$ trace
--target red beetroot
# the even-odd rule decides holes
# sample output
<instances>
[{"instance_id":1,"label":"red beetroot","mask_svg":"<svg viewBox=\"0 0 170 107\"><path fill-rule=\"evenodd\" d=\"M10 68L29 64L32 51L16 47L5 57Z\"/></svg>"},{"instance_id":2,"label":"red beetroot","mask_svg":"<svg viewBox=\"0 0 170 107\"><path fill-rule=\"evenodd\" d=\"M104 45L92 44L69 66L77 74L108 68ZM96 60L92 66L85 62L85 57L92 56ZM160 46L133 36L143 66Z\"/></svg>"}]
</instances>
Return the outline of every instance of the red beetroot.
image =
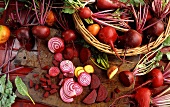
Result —
<instances>
[{"instance_id":1,"label":"red beetroot","mask_svg":"<svg viewBox=\"0 0 170 107\"><path fill-rule=\"evenodd\" d=\"M134 89L135 90L141 87L150 83L152 84L150 85L154 88L157 88L162 86L165 80L164 81L164 77L162 73L159 69L155 68L151 70L147 75L149 79L150 80L148 80Z\"/></svg>"},{"instance_id":2,"label":"red beetroot","mask_svg":"<svg viewBox=\"0 0 170 107\"><path fill-rule=\"evenodd\" d=\"M87 86L90 85L91 81L91 75L85 72L84 72L80 73L80 75L78 77L78 83L83 86Z\"/></svg>"},{"instance_id":3,"label":"red beetroot","mask_svg":"<svg viewBox=\"0 0 170 107\"><path fill-rule=\"evenodd\" d=\"M138 88L140 89L136 90L135 94L128 95L124 95L119 97L114 100L114 101L110 106L110 107L114 107L116 105L116 101L118 101L120 99L127 97L134 98L137 102L138 103L137 107L150 107L151 98L150 100L151 95L151 91L147 88Z\"/></svg>"},{"instance_id":4,"label":"red beetroot","mask_svg":"<svg viewBox=\"0 0 170 107\"><path fill-rule=\"evenodd\" d=\"M134 48L140 46L142 42L142 35L135 30L131 29L130 30L126 32L124 36L119 36L118 39L119 43L124 46L122 47L126 49L130 48Z\"/></svg>"},{"instance_id":5,"label":"red beetroot","mask_svg":"<svg viewBox=\"0 0 170 107\"><path fill-rule=\"evenodd\" d=\"M108 94L107 88L101 84L98 90L96 101L97 102L101 102L105 100L107 98Z\"/></svg>"},{"instance_id":6,"label":"red beetroot","mask_svg":"<svg viewBox=\"0 0 170 107\"><path fill-rule=\"evenodd\" d=\"M73 102L74 100L74 99L66 95L63 89L63 85L60 89L60 96L63 101L67 103Z\"/></svg>"},{"instance_id":7,"label":"red beetroot","mask_svg":"<svg viewBox=\"0 0 170 107\"><path fill-rule=\"evenodd\" d=\"M161 20L160 21L158 21L159 19L156 18L151 18L150 20L148 20L147 25L150 25L156 22L157 23L147 29L146 29L146 33L147 35L151 35L151 36L160 36L162 32L163 33L164 30L164 23ZM158 22L157 21L158 21Z\"/></svg>"},{"instance_id":8,"label":"red beetroot","mask_svg":"<svg viewBox=\"0 0 170 107\"><path fill-rule=\"evenodd\" d=\"M102 30L101 28L98 34L98 37L99 41L100 41L109 45L110 45L111 48L115 53L118 58L122 60L118 54L114 46L114 43L117 39L118 35L115 29L115 28L109 26L105 26L107 27L103 27Z\"/></svg>"},{"instance_id":9,"label":"red beetroot","mask_svg":"<svg viewBox=\"0 0 170 107\"><path fill-rule=\"evenodd\" d=\"M150 78L152 83L152 87L156 88L162 86L164 81L162 72L158 69L156 68L152 69L154 70L150 70L152 71L148 73L148 78Z\"/></svg>"},{"instance_id":10,"label":"red beetroot","mask_svg":"<svg viewBox=\"0 0 170 107\"><path fill-rule=\"evenodd\" d=\"M40 25L36 25L38 26L34 26L32 29L32 34L33 32L34 36L40 39L44 39L48 37L50 34L50 29L46 26Z\"/></svg>"},{"instance_id":11,"label":"red beetroot","mask_svg":"<svg viewBox=\"0 0 170 107\"><path fill-rule=\"evenodd\" d=\"M74 55L74 49L71 47L66 47L63 52L63 55L64 59L69 60L73 59Z\"/></svg>"},{"instance_id":12,"label":"red beetroot","mask_svg":"<svg viewBox=\"0 0 170 107\"><path fill-rule=\"evenodd\" d=\"M91 57L91 51L87 48L83 47L80 51L80 56L79 54L80 60L83 64L84 63Z\"/></svg>"},{"instance_id":13,"label":"red beetroot","mask_svg":"<svg viewBox=\"0 0 170 107\"><path fill-rule=\"evenodd\" d=\"M112 9L123 8L127 7L126 4L117 0L97 0L97 7L100 9L107 10L108 9Z\"/></svg>"},{"instance_id":14,"label":"red beetroot","mask_svg":"<svg viewBox=\"0 0 170 107\"><path fill-rule=\"evenodd\" d=\"M60 71L58 67L51 67L49 70L49 75L53 77L57 76L60 72Z\"/></svg>"},{"instance_id":15,"label":"red beetroot","mask_svg":"<svg viewBox=\"0 0 170 107\"><path fill-rule=\"evenodd\" d=\"M150 103L151 99L150 101L151 93L151 91L147 88L141 88L137 90L134 96L135 99L138 103L138 107L150 107Z\"/></svg>"},{"instance_id":16,"label":"red beetroot","mask_svg":"<svg viewBox=\"0 0 170 107\"><path fill-rule=\"evenodd\" d=\"M79 9L79 16L84 19L90 18L90 17L92 13L92 11L87 7L82 7L80 8Z\"/></svg>"},{"instance_id":17,"label":"red beetroot","mask_svg":"<svg viewBox=\"0 0 170 107\"><path fill-rule=\"evenodd\" d=\"M63 61L62 60L62 53L55 53L54 55L54 59L59 62Z\"/></svg>"},{"instance_id":18,"label":"red beetroot","mask_svg":"<svg viewBox=\"0 0 170 107\"><path fill-rule=\"evenodd\" d=\"M26 40L30 39L30 31L28 30L31 30L27 27L22 27L18 29L17 29L16 33L16 37L20 42L23 38L23 40L26 39Z\"/></svg>"},{"instance_id":19,"label":"red beetroot","mask_svg":"<svg viewBox=\"0 0 170 107\"><path fill-rule=\"evenodd\" d=\"M95 103L96 97L97 97L97 93L95 89L93 89L90 94L89 94L84 98L83 103L87 104L91 104Z\"/></svg>"},{"instance_id":20,"label":"red beetroot","mask_svg":"<svg viewBox=\"0 0 170 107\"><path fill-rule=\"evenodd\" d=\"M62 32L62 36L64 40L64 41L68 43L68 42L72 42L72 41L76 40L77 36L75 31L70 29L68 30L64 30L66 31Z\"/></svg>"},{"instance_id":21,"label":"red beetroot","mask_svg":"<svg viewBox=\"0 0 170 107\"><path fill-rule=\"evenodd\" d=\"M131 86L133 84L134 80L134 75L129 71L123 71L119 73L119 79L122 84L127 87Z\"/></svg>"},{"instance_id":22,"label":"red beetroot","mask_svg":"<svg viewBox=\"0 0 170 107\"><path fill-rule=\"evenodd\" d=\"M92 74L91 81L90 89L97 89L100 85L101 84L100 80L98 76L94 74Z\"/></svg>"}]
</instances>

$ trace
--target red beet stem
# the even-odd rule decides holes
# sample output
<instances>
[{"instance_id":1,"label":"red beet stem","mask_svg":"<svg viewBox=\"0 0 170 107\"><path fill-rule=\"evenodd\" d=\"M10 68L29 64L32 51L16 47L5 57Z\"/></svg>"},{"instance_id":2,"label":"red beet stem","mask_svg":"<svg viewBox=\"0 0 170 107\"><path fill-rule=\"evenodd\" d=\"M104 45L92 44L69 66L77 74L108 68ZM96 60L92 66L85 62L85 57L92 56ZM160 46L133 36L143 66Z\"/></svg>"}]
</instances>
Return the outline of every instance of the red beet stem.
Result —
<instances>
[{"instance_id":1,"label":"red beet stem","mask_svg":"<svg viewBox=\"0 0 170 107\"><path fill-rule=\"evenodd\" d=\"M109 107L115 107L116 101L120 100L121 99L126 97L131 98L135 97L133 96L135 95L124 95L122 96L121 96L115 99Z\"/></svg>"}]
</instances>

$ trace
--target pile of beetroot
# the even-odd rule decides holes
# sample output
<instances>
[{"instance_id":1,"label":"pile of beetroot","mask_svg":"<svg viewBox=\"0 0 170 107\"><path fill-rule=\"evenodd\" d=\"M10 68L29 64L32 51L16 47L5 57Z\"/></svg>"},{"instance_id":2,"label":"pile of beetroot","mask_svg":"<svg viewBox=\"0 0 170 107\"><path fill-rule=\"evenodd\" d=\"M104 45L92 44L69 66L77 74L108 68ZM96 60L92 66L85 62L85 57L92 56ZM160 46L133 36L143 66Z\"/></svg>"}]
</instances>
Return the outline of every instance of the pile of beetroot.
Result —
<instances>
[{"instance_id":1,"label":"pile of beetroot","mask_svg":"<svg viewBox=\"0 0 170 107\"><path fill-rule=\"evenodd\" d=\"M170 8L170 1L154 0L151 2L142 2L138 4L139 3L132 3L128 0L127 1L126 3L118 1L108 0L70 0L64 0L65 6L63 10L63 12L72 14L76 11L82 19L84 22L85 20L84 25L87 26L87 30L101 42L109 45L119 58L121 59L118 55L116 51L115 46L119 49L124 49L140 47L140 46L148 44L156 39L162 34L166 27L166 24L165 24L163 19L168 18L170 11L169 6Z\"/></svg>"}]
</instances>

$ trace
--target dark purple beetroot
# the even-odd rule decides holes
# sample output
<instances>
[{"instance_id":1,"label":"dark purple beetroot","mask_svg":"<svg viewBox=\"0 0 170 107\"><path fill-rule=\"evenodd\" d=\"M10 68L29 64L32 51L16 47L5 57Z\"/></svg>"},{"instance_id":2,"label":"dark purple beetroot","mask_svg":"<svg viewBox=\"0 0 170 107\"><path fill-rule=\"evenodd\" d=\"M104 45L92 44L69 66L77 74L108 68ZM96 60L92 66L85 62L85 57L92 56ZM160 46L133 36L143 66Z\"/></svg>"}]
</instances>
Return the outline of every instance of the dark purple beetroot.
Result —
<instances>
[{"instance_id":1,"label":"dark purple beetroot","mask_svg":"<svg viewBox=\"0 0 170 107\"><path fill-rule=\"evenodd\" d=\"M105 100L107 98L108 94L107 88L101 84L98 90L96 101L97 102L101 102Z\"/></svg>"},{"instance_id":2,"label":"dark purple beetroot","mask_svg":"<svg viewBox=\"0 0 170 107\"><path fill-rule=\"evenodd\" d=\"M150 20L148 20L147 25L150 25L156 22L157 22L156 24L148 28L148 29L146 29L146 34L151 36L160 36L161 34L164 31L164 23L160 20L159 22L157 18L151 18ZM158 22L157 22L158 21Z\"/></svg>"},{"instance_id":3,"label":"dark purple beetroot","mask_svg":"<svg viewBox=\"0 0 170 107\"><path fill-rule=\"evenodd\" d=\"M66 47L63 52L63 55L64 59L69 60L73 59L74 55L74 49L71 47Z\"/></svg>"},{"instance_id":4,"label":"dark purple beetroot","mask_svg":"<svg viewBox=\"0 0 170 107\"><path fill-rule=\"evenodd\" d=\"M80 56L80 60L83 64L84 63L91 57L91 52L88 48L84 47L80 50L79 58Z\"/></svg>"},{"instance_id":5,"label":"dark purple beetroot","mask_svg":"<svg viewBox=\"0 0 170 107\"><path fill-rule=\"evenodd\" d=\"M122 84L127 87L131 86L134 81L134 75L129 71L123 71L119 73L119 79Z\"/></svg>"},{"instance_id":6,"label":"dark purple beetroot","mask_svg":"<svg viewBox=\"0 0 170 107\"><path fill-rule=\"evenodd\" d=\"M90 89L97 89L100 85L101 84L100 80L98 76L94 74L92 74L91 81Z\"/></svg>"},{"instance_id":7,"label":"dark purple beetroot","mask_svg":"<svg viewBox=\"0 0 170 107\"><path fill-rule=\"evenodd\" d=\"M91 104L95 103L96 97L97 97L97 93L95 89L93 89L90 94L89 94L84 98L83 103L87 104Z\"/></svg>"},{"instance_id":8,"label":"dark purple beetroot","mask_svg":"<svg viewBox=\"0 0 170 107\"><path fill-rule=\"evenodd\" d=\"M48 26L39 25L38 26L34 26L32 29L32 34L33 32L34 36L40 39L44 39L48 37L50 34L50 28L46 27Z\"/></svg>"}]
</instances>

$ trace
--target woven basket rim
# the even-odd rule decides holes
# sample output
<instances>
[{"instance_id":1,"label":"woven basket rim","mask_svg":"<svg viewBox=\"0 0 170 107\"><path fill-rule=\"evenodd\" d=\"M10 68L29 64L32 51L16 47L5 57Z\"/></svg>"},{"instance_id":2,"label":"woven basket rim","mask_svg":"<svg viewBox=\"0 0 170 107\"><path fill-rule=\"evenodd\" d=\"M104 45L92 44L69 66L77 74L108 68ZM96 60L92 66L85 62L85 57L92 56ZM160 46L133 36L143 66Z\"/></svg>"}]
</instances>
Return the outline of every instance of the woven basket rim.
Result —
<instances>
[{"instance_id":1,"label":"woven basket rim","mask_svg":"<svg viewBox=\"0 0 170 107\"><path fill-rule=\"evenodd\" d=\"M103 52L110 54L114 54L115 56L115 53L111 48L109 45L102 43L97 40L95 36L94 36L87 30L82 21L77 12L76 11L73 15L73 18L76 30L80 33L85 40L86 42L95 47L100 51ZM134 48L126 49L126 53L125 54L125 49L117 49L116 47L116 50L119 56L135 56L135 55L147 53L148 51L156 48L170 35L170 16L168 22L168 23L165 31L159 36L158 37L156 40L148 44L144 45L143 45L139 47Z\"/></svg>"}]
</instances>

